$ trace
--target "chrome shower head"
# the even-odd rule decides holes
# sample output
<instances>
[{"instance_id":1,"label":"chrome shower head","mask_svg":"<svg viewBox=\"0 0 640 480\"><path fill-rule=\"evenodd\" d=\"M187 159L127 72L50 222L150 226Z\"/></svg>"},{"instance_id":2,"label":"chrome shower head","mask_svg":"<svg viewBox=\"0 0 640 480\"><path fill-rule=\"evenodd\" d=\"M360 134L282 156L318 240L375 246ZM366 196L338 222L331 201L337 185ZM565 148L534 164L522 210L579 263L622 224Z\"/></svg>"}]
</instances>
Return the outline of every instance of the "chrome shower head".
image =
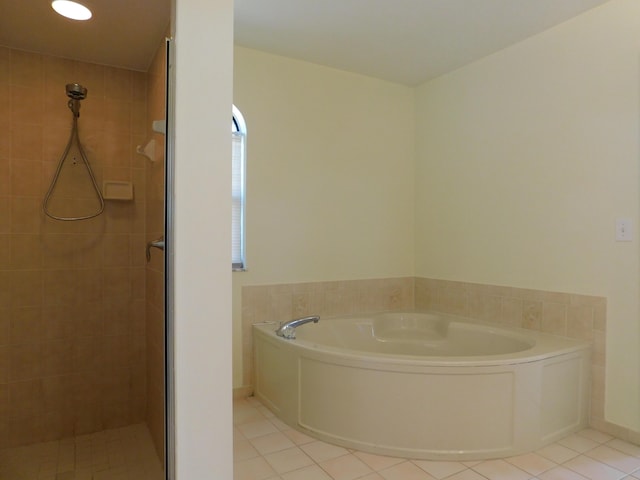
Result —
<instances>
[{"instance_id":1,"label":"chrome shower head","mask_svg":"<svg viewBox=\"0 0 640 480\"><path fill-rule=\"evenodd\" d=\"M68 106L73 113L75 118L79 117L80 101L86 98L87 93L87 89L79 84L76 83L72 84L66 84L66 92L69 98Z\"/></svg>"},{"instance_id":2,"label":"chrome shower head","mask_svg":"<svg viewBox=\"0 0 640 480\"><path fill-rule=\"evenodd\" d=\"M79 84L76 83L72 84L66 84L66 92L68 97L74 100L82 100L86 98L87 94L87 89Z\"/></svg>"}]
</instances>

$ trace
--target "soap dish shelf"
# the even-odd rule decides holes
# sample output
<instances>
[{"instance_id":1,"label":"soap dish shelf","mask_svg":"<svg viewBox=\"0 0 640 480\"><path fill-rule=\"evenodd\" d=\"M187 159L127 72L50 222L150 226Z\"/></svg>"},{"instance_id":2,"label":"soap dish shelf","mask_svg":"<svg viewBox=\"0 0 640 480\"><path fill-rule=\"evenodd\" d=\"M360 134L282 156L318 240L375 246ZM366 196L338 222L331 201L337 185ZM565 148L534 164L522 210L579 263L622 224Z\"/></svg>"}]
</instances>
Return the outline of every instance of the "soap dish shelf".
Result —
<instances>
[{"instance_id":1,"label":"soap dish shelf","mask_svg":"<svg viewBox=\"0 0 640 480\"><path fill-rule=\"evenodd\" d=\"M126 181L109 181L105 180L103 183L103 198L106 200L117 200L124 201L133 200L133 186L132 182Z\"/></svg>"}]
</instances>

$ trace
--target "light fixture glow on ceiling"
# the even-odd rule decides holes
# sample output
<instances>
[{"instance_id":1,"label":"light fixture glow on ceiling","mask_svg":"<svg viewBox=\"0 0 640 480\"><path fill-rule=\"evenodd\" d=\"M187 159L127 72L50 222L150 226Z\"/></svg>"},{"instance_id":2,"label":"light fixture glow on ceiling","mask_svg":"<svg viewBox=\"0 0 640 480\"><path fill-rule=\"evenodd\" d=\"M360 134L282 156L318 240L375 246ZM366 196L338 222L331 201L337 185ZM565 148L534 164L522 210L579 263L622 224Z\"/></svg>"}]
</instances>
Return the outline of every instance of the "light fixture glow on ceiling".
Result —
<instances>
[{"instance_id":1,"label":"light fixture glow on ceiling","mask_svg":"<svg viewBox=\"0 0 640 480\"><path fill-rule=\"evenodd\" d=\"M73 1L67 0L53 0L51 4L54 10L61 15L71 19L78 20L87 20L92 17L92 13L88 8L81 4Z\"/></svg>"}]
</instances>

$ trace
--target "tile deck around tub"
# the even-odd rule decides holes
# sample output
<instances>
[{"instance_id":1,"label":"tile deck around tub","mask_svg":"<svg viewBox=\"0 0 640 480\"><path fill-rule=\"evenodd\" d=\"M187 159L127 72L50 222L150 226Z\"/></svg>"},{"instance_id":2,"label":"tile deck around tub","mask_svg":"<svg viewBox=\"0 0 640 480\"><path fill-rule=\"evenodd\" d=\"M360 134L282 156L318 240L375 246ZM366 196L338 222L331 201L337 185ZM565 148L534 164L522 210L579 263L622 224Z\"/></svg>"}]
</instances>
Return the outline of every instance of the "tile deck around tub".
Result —
<instances>
[{"instance_id":1,"label":"tile deck around tub","mask_svg":"<svg viewBox=\"0 0 640 480\"><path fill-rule=\"evenodd\" d=\"M640 479L640 447L589 428L568 436L535 452L497 460L456 462L413 460L369 454L333 445L317 440L292 429L279 420L254 397L234 401L234 480L603 480Z\"/></svg>"}]
</instances>

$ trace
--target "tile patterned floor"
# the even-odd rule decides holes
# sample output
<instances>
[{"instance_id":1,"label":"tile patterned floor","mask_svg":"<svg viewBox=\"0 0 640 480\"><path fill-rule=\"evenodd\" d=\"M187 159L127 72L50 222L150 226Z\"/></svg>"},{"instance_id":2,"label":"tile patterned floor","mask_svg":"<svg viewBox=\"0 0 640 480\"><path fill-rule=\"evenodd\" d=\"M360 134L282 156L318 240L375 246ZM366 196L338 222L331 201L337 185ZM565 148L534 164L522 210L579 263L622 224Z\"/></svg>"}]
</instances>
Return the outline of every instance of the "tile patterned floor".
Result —
<instances>
[{"instance_id":1,"label":"tile patterned floor","mask_svg":"<svg viewBox=\"0 0 640 480\"><path fill-rule=\"evenodd\" d=\"M151 437L145 424L137 424L129 426L56 441L0 450L0 480L163 480L164 476L161 465L152 443Z\"/></svg>"},{"instance_id":2,"label":"tile patterned floor","mask_svg":"<svg viewBox=\"0 0 640 480\"><path fill-rule=\"evenodd\" d=\"M234 480L464 480L629 480L640 479L640 447L591 429L586 429L532 453L503 459L474 462L423 461L381 456L347 449L316 440L292 429L280 421L255 398L234 401Z\"/></svg>"}]
</instances>

